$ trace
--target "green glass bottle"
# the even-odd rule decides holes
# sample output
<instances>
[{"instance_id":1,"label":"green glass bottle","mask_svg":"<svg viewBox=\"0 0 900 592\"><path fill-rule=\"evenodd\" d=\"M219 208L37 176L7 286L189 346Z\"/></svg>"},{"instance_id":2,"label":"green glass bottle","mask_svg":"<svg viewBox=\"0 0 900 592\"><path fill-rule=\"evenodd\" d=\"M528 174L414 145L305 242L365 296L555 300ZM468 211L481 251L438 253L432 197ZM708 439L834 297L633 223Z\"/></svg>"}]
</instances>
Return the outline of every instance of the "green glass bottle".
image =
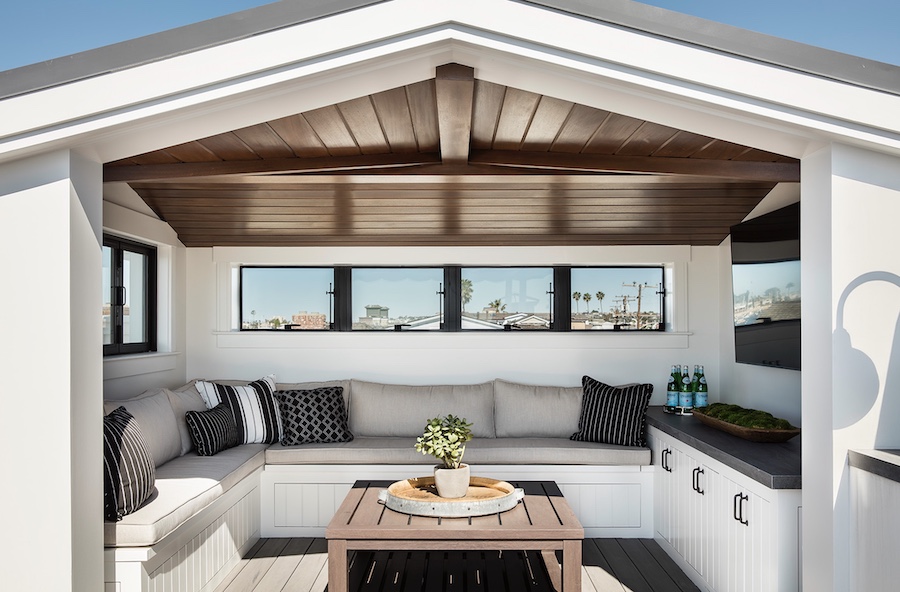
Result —
<instances>
[{"instance_id":1,"label":"green glass bottle","mask_svg":"<svg viewBox=\"0 0 900 592\"><path fill-rule=\"evenodd\" d=\"M698 370L698 374L697 389L694 394L694 407L699 408L703 408L708 406L708 386L703 366L701 365Z\"/></svg>"},{"instance_id":2,"label":"green glass bottle","mask_svg":"<svg viewBox=\"0 0 900 592\"><path fill-rule=\"evenodd\" d=\"M685 415L692 414L693 400L693 395L689 365L684 365L683 368L681 378L681 388L679 394L679 413Z\"/></svg>"},{"instance_id":3,"label":"green glass bottle","mask_svg":"<svg viewBox=\"0 0 900 592\"><path fill-rule=\"evenodd\" d=\"M669 413L675 413L679 403L679 396L681 379L678 365L672 365L668 381L666 399L666 403L664 407L664 412Z\"/></svg>"}]
</instances>

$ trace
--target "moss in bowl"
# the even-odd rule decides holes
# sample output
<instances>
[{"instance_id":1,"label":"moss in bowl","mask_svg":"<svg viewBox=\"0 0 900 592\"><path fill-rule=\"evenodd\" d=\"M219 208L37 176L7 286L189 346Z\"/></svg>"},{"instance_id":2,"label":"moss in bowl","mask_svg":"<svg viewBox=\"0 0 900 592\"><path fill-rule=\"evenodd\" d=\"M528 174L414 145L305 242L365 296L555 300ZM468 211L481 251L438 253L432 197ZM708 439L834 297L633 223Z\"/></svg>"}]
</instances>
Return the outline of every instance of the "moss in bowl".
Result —
<instances>
[{"instance_id":1,"label":"moss in bowl","mask_svg":"<svg viewBox=\"0 0 900 592\"><path fill-rule=\"evenodd\" d=\"M714 403L701 410L706 415L736 425L743 427L759 429L796 429L788 421L778 418L767 412L753 409L747 409L734 404Z\"/></svg>"},{"instance_id":2,"label":"moss in bowl","mask_svg":"<svg viewBox=\"0 0 900 592\"><path fill-rule=\"evenodd\" d=\"M737 405L720 403L714 403L704 408L695 408L693 415L700 421L709 426L748 440L759 442L784 442L800 433L800 429L793 426L785 420L777 418L771 414L763 411L743 408Z\"/></svg>"}]
</instances>

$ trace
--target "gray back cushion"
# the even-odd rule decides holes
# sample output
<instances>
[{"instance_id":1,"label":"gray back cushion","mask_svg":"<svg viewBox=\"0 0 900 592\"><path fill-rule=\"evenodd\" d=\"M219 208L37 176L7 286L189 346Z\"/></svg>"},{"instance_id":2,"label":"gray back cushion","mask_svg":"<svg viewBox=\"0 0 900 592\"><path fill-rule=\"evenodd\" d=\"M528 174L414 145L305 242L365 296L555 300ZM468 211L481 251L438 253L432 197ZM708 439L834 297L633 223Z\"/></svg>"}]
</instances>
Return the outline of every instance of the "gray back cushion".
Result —
<instances>
[{"instance_id":1,"label":"gray back cushion","mask_svg":"<svg viewBox=\"0 0 900 592\"><path fill-rule=\"evenodd\" d=\"M108 414L120 406L125 407L140 427L145 444L157 467L182 454L181 449L181 439L175 415L167 393L167 389L154 389L143 393L132 399L119 401L109 400L104 402L104 413Z\"/></svg>"},{"instance_id":2,"label":"gray back cushion","mask_svg":"<svg viewBox=\"0 0 900 592\"><path fill-rule=\"evenodd\" d=\"M327 381L316 381L296 383L276 383L276 389L280 391L299 390L311 390L326 387L342 387L345 409L349 408L349 402L351 394L351 380L329 380Z\"/></svg>"},{"instance_id":3,"label":"gray back cushion","mask_svg":"<svg viewBox=\"0 0 900 592\"><path fill-rule=\"evenodd\" d=\"M509 382L498 379L494 381L496 437L518 437L531 438L552 437L568 439L573 433L577 432L583 394L582 387L563 387L530 385Z\"/></svg>"},{"instance_id":4,"label":"gray back cushion","mask_svg":"<svg viewBox=\"0 0 900 592\"><path fill-rule=\"evenodd\" d=\"M472 424L473 436L477 438L495 438L493 406L493 386L491 382L472 385L439 385L417 386L394 385L352 380L349 407L350 430L356 437L374 437L381 436L414 438L422 434L427 421L431 418L452 414L465 419Z\"/></svg>"}]
</instances>

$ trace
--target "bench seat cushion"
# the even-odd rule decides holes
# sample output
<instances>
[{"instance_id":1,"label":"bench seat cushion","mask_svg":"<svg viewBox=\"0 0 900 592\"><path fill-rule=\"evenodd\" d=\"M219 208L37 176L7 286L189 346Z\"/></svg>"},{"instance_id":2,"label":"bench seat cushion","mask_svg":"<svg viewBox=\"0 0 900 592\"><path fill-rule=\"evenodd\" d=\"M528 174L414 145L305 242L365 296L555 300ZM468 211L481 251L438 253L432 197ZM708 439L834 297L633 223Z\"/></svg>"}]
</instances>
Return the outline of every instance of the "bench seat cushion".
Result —
<instances>
[{"instance_id":1,"label":"bench seat cushion","mask_svg":"<svg viewBox=\"0 0 900 592\"><path fill-rule=\"evenodd\" d=\"M251 444L239 446L223 451L212 457L201 457L193 452L176 458L156 469L156 489L146 504L120 521L104 523L104 546L128 547L149 546L159 541L264 464L266 444Z\"/></svg>"},{"instance_id":2,"label":"bench seat cushion","mask_svg":"<svg viewBox=\"0 0 900 592\"><path fill-rule=\"evenodd\" d=\"M561 438L506 438L490 439L486 438L472 441L466 448L464 461L473 465L486 464L610 465L650 465L650 452L648 448L630 447L574 441ZM416 464L431 465L438 464L435 459L417 452L413 449L414 439L407 437L358 437L350 442L288 446L273 445L266 452L266 464L280 465L303 464Z\"/></svg>"}]
</instances>

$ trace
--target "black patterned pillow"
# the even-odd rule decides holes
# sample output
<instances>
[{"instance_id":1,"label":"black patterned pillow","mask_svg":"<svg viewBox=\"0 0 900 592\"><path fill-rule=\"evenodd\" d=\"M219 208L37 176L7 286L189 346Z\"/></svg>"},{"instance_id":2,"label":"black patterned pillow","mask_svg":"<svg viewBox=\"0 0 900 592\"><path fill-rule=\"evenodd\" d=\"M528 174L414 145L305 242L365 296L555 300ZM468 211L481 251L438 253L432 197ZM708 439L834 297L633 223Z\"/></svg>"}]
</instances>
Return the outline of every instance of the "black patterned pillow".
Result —
<instances>
[{"instance_id":1,"label":"black patterned pillow","mask_svg":"<svg viewBox=\"0 0 900 592\"><path fill-rule=\"evenodd\" d=\"M608 385L586 376L582 378L583 396L578 431L571 436L571 440L603 443L630 446L645 446L644 432L646 412L653 389L653 384L636 384L618 387Z\"/></svg>"},{"instance_id":2,"label":"black patterned pillow","mask_svg":"<svg viewBox=\"0 0 900 592\"><path fill-rule=\"evenodd\" d=\"M336 386L304 390L296 390L276 391L275 395L279 402L282 415L283 435L281 442L284 446L313 443L347 442L353 440L353 436L349 429L348 417L343 398L343 387Z\"/></svg>"},{"instance_id":3,"label":"black patterned pillow","mask_svg":"<svg viewBox=\"0 0 900 592\"><path fill-rule=\"evenodd\" d=\"M221 451L238 445L239 437L237 428L231 408L221 402L213 409L201 412L197 411L186 411L185 418L193 444L199 456L212 456Z\"/></svg>"},{"instance_id":4,"label":"black patterned pillow","mask_svg":"<svg viewBox=\"0 0 900 592\"><path fill-rule=\"evenodd\" d=\"M140 508L153 493L155 488L155 463L146 445L140 428L134 417L121 405L104 417L103 424L104 448L104 518L108 521L117 521Z\"/></svg>"},{"instance_id":5,"label":"black patterned pillow","mask_svg":"<svg viewBox=\"0 0 900 592\"><path fill-rule=\"evenodd\" d=\"M274 443L280 441L282 432L281 418L277 402L274 396L275 384L274 376L270 375L243 386L233 386L213 382L197 381L196 386L208 408L212 409L224 402L232 411L241 444L256 443Z\"/></svg>"}]
</instances>

